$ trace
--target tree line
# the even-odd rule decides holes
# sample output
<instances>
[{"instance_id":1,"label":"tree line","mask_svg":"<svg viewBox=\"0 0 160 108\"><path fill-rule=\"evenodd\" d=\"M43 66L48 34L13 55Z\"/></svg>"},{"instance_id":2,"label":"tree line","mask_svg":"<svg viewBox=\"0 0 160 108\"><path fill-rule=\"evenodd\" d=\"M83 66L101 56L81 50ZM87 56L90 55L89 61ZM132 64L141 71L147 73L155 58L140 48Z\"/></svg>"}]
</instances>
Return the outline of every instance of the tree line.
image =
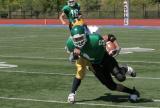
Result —
<instances>
[{"instance_id":1,"label":"tree line","mask_svg":"<svg viewBox=\"0 0 160 108\"><path fill-rule=\"evenodd\" d=\"M57 14L58 11L58 15L64 5L67 4L67 0L0 0L0 14L8 14L8 12L13 13L19 11L28 11L32 10L32 14L40 15L41 14L46 15L53 14ZM123 10L123 1L125 0L76 0L80 3L81 7L81 10L84 11L90 12L95 11L108 11L113 10L113 7L115 10L119 10L119 9ZM130 0L130 4L133 6L137 6L154 5L158 3L160 3L160 0Z\"/></svg>"}]
</instances>

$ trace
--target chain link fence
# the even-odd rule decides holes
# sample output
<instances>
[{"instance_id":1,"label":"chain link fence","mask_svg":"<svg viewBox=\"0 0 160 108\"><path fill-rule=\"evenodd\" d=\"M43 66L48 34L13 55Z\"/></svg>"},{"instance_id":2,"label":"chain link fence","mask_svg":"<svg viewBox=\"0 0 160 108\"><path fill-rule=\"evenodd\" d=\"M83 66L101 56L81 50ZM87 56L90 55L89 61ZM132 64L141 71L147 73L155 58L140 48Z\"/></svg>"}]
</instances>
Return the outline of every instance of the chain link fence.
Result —
<instances>
[{"instance_id":1,"label":"chain link fence","mask_svg":"<svg viewBox=\"0 0 160 108\"><path fill-rule=\"evenodd\" d=\"M57 19L59 16L60 15L62 6L61 7L57 5L57 6L55 5L50 11L36 10L31 7L27 9L20 7L17 10L16 8L6 4L5 7L6 7L5 10L0 8L0 18L15 19L39 19L43 18L50 19ZM84 18L123 18L123 3L118 3L120 4L115 4L109 8L104 9L92 10L87 10L89 9L83 10L83 6L82 9L81 8L82 12ZM154 18L159 19L160 17L160 2L156 3L158 4L153 4L145 5L147 4L134 5L130 4L130 18ZM4 5L3 6L4 8Z\"/></svg>"}]
</instances>

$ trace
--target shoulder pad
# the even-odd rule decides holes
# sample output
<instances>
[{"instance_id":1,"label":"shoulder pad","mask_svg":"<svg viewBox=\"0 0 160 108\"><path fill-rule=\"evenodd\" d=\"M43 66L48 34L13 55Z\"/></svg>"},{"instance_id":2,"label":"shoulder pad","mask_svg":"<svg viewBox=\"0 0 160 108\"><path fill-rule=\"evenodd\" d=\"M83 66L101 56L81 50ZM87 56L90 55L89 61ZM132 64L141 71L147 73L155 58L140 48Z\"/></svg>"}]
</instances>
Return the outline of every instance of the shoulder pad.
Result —
<instances>
[{"instance_id":1,"label":"shoulder pad","mask_svg":"<svg viewBox=\"0 0 160 108\"><path fill-rule=\"evenodd\" d=\"M64 12L69 11L69 8L71 8L67 5L66 5L62 8L62 12L63 10Z\"/></svg>"}]
</instances>

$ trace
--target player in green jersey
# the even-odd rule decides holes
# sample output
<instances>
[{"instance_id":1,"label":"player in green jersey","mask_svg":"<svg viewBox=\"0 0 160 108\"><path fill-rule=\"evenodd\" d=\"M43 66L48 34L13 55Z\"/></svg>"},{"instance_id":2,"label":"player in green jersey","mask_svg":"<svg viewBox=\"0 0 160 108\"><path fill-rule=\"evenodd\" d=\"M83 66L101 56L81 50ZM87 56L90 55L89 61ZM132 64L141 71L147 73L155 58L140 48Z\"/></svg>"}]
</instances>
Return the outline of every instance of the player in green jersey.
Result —
<instances>
[{"instance_id":1,"label":"player in green jersey","mask_svg":"<svg viewBox=\"0 0 160 108\"><path fill-rule=\"evenodd\" d=\"M85 32L89 34L90 32L87 26L84 22L82 18L82 15L80 11L80 4L78 3L74 0L68 0L68 5L65 5L62 9L62 13L59 18L61 22L61 23L65 25L66 24L66 20L65 22L64 17L66 16L69 22L69 29L71 30L72 27L76 25L82 25L84 27L85 31Z\"/></svg>"},{"instance_id":2,"label":"player in green jersey","mask_svg":"<svg viewBox=\"0 0 160 108\"><path fill-rule=\"evenodd\" d=\"M60 19L61 23L65 25L66 23L64 19L65 15L66 16L69 22L69 28L71 29L73 25L76 21L76 20L80 20L82 15L81 16L80 9L80 4L79 4L74 0L68 0L68 5L65 5L62 9L62 14L60 15Z\"/></svg>"},{"instance_id":3,"label":"player in green jersey","mask_svg":"<svg viewBox=\"0 0 160 108\"><path fill-rule=\"evenodd\" d=\"M129 100L133 102L135 102L138 100L139 96L139 92L133 88L133 89L128 88L121 84L118 84L113 81L111 74L114 71L118 73L118 75L126 73L131 70L128 70L130 69L124 67L122 68L120 67L114 57L110 56L106 52L104 45L106 45L103 43L105 43L101 36L97 34L92 34L86 35L85 32L84 28L81 26L74 26L71 31L71 35L68 39L66 45L69 52L75 52L75 49L79 49L79 56L86 59L90 64L93 68L93 72L97 78L98 78L101 83L111 90L118 91L130 94L129 96ZM68 97L68 101L72 103L76 102L75 101L75 93L77 90L82 80L75 77L75 79L74 79L71 92Z\"/></svg>"}]
</instances>

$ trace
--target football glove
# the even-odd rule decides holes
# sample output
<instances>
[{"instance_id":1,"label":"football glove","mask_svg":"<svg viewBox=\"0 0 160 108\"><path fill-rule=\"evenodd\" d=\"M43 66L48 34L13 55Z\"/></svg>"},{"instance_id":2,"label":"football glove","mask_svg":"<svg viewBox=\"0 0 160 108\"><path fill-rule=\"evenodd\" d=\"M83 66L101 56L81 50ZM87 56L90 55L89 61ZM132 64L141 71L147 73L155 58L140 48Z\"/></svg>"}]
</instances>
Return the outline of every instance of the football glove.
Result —
<instances>
[{"instance_id":1,"label":"football glove","mask_svg":"<svg viewBox=\"0 0 160 108\"><path fill-rule=\"evenodd\" d=\"M74 54L73 51L71 54L70 52L69 60L71 63L75 62L78 58L79 60L79 56Z\"/></svg>"}]
</instances>

